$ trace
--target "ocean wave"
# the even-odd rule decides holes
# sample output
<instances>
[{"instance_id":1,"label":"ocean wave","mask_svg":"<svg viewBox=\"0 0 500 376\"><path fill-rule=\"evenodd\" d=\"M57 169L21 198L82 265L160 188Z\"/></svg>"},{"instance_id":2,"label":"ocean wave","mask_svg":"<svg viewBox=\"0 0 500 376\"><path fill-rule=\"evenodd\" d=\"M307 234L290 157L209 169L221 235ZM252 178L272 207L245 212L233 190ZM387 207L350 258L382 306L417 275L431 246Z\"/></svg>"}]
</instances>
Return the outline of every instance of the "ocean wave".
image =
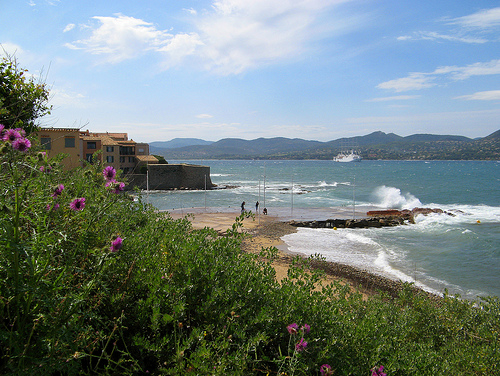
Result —
<instances>
[{"instance_id":1,"label":"ocean wave","mask_svg":"<svg viewBox=\"0 0 500 376\"><path fill-rule=\"evenodd\" d=\"M388 187L384 185L376 188L372 194L373 200L373 205L383 208L392 209L412 209L416 207L421 207L422 205L419 199L410 193L402 193L399 188L392 187Z\"/></svg>"}]
</instances>

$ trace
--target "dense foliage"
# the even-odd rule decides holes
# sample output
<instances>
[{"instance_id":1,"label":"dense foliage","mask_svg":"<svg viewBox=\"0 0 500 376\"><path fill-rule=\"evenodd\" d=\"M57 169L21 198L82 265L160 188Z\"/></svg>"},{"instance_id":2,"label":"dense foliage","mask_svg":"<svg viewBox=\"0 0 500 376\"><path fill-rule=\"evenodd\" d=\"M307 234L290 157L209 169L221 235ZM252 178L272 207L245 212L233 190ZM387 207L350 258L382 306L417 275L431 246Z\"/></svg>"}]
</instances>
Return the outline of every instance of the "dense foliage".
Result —
<instances>
[{"instance_id":1,"label":"dense foliage","mask_svg":"<svg viewBox=\"0 0 500 376\"><path fill-rule=\"evenodd\" d=\"M0 146L0 374L33 375L312 375L401 375L500 374L499 336L500 326L500 302L496 297L473 303L446 296L438 303L416 294L408 285L396 299L379 294L366 301L340 284L320 286L321 272L309 267L310 260L295 259L286 279L278 283L271 263L276 254L276 249L265 249L259 254L243 253L240 246L243 235L239 230L244 218L236 218L232 231L222 237L212 229L194 230L188 218L175 220L124 193L119 173L96 162L70 172L62 171L57 160L49 160L37 147L35 139L26 138L22 131L4 127Z\"/></svg>"},{"instance_id":2,"label":"dense foliage","mask_svg":"<svg viewBox=\"0 0 500 376\"><path fill-rule=\"evenodd\" d=\"M38 125L37 120L41 117L50 113L51 107L48 105L49 95L46 84L39 78L38 79L28 74L27 70L19 68L17 61L14 57L3 57L0 61L0 123L9 128L15 128L22 127L28 134L36 130Z\"/></svg>"}]
</instances>

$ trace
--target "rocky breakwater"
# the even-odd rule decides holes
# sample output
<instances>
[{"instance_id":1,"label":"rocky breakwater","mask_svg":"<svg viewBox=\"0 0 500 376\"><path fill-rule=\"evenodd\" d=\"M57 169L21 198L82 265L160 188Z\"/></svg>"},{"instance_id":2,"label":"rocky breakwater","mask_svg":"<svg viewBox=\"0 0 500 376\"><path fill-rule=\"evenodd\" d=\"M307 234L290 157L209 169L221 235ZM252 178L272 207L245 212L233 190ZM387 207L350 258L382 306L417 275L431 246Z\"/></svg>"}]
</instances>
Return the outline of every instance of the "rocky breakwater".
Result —
<instances>
[{"instance_id":1,"label":"rocky breakwater","mask_svg":"<svg viewBox=\"0 0 500 376\"><path fill-rule=\"evenodd\" d=\"M373 228L395 226L415 223L415 217L418 215L425 215L435 213L453 215L440 209L428 208L415 208L411 210L389 210L371 211L367 212L367 217L358 219L335 219L304 221L298 221L292 220L288 222L291 226L298 227L321 228L329 228L333 229L342 228Z\"/></svg>"}]
</instances>

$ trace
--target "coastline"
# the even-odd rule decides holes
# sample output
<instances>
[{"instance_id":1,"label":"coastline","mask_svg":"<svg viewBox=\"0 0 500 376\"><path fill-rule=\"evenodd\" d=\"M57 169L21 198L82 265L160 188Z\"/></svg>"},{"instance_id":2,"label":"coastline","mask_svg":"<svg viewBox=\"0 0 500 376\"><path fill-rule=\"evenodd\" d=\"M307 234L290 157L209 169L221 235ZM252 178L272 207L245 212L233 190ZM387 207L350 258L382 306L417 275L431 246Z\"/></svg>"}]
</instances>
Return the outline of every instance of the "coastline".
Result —
<instances>
[{"instance_id":1,"label":"coastline","mask_svg":"<svg viewBox=\"0 0 500 376\"><path fill-rule=\"evenodd\" d=\"M278 248L278 257L273 264L276 271L276 277L278 281L286 277L289 266L295 256L307 256L290 252L286 244L281 238L285 235L296 232L297 228L287 223L289 219L278 215L270 216L259 215L252 218L244 218L241 231L251 235L243 241L242 250L248 252L259 252L262 248L273 247ZM311 267L325 271L325 283L337 282L350 285L353 290L361 293L364 299L382 292L394 297L403 289L404 283L348 265L329 261L313 261ZM190 209L168 211L169 215L175 219L183 218L188 215L194 229L201 229L207 227L212 228L222 234L230 228L240 214L237 210L222 210L214 208L192 208ZM441 297L413 286L414 293L423 294L432 299L440 299Z\"/></svg>"}]
</instances>

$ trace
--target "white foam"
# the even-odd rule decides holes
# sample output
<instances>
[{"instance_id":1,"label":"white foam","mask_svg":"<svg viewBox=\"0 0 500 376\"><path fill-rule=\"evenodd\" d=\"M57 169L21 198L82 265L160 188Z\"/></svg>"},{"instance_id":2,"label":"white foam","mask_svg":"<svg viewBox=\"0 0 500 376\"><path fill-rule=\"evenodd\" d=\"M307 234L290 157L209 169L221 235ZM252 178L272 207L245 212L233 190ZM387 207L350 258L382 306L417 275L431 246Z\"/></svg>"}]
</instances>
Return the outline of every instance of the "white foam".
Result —
<instances>
[{"instance_id":1,"label":"white foam","mask_svg":"<svg viewBox=\"0 0 500 376\"><path fill-rule=\"evenodd\" d=\"M375 206L384 208L399 209L411 209L422 206L420 200L413 195L409 193L403 194L399 188L391 187L384 186L377 187L372 194Z\"/></svg>"}]
</instances>

